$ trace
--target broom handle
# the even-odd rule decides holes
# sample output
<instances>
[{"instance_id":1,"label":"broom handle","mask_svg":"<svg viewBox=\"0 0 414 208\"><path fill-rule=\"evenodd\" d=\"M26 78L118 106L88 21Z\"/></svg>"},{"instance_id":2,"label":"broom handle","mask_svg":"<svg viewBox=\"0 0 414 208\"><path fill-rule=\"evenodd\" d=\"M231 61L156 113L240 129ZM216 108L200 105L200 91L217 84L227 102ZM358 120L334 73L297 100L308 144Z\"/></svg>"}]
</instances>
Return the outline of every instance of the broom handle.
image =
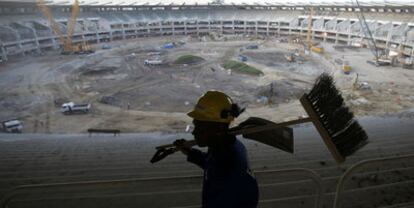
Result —
<instances>
[{"instance_id":1,"label":"broom handle","mask_svg":"<svg viewBox=\"0 0 414 208\"><path fill-rule=\"evenodd\" d=\"M256 133L264 131L271 130L282 127L298 124L310 122L312 121L310 117L306 117L308 118L303 118L289 121L280 123L269 124L261 126L255 127L249 127L241 128L235 127L230 129L228 133L228 134L233 135L247 134ZM158 146L156 147L157 151L159 149L175 147L175 145L173 144L170 144L166 145ZM196 144L195 140L188 140L190 141L186 141L186 146L192 146L196 145Z\"/></svg>"},{"instance_id":2,"label":"broom handle","mask_svg":"<svg viewBox=\"0 0 414 208\"><path fill-rule=\"evenodd\" d=\"M177 147L173 144L166 144L168 145L164 145L158 146L156 148L157 150L167 148ZM194 146L196 145L196 141L194 140L189 140L185 142L185 146Z\"/></svg>"},{"instance_id":3,"label":"broom handle","mask_svg":"<svg viewBox=\"0 0 414 208\"><path fill-rule=\"evenodd\" d=\"M303 118L289 121L280 123L267 124L262 126L254 127L249 127L238 129L233 129L235 130L230 129L229 134L232 135L248 134L261 132L263 131L272 130L277 128L289 126L297 124L305 123L310 122L312 121L310 117L305 117L307 118Z\"/></svg>"}]
</instances>

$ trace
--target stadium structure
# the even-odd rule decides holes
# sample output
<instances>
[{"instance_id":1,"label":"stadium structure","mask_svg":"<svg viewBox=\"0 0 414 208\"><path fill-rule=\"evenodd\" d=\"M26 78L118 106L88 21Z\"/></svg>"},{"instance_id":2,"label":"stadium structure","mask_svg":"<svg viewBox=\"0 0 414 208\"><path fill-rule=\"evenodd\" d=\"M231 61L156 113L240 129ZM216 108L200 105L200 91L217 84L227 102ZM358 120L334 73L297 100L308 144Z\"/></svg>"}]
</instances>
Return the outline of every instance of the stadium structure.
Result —
<instances>
[{"instance_id":1,"label":"stadium structure","mask_svg":"<svg viewBox=\"0 0 414 208\"><path fill-rule=\"evenodd\" d=\"M237 4L218 1L205 3L185 2L178 4L171 2L117 2L85 1L81 3L81 13L76 23L73 43L82 42L99 43L104 41L161 35L197 35L215 32L222 34L247 34L273 36L290 35L306 35L309 19L309 8L315 8L315 13L312 17L312 38L326 42L348 45L369 38L366 32L366 26L372 31L372 36L379 48L391 48L401 50L405 56L413 56L414 50L414 26L412 13L414 5L410 5L405 2L363 2L359 6L354 2L294 3L285 2L281 3L266 2ZM46 18L43 18L34 1L1 1L1 54L4 60L9 56L59 48L59 42ZM62 31L66 31L70 12L71 4L67 2L50 2L50 6ZM359 12L365 12L366 25L362 22Z\"/></svg>"},{"instance_id":2,"label":"stadium structure","mask_svg":"<svg viewBox=\"0 0 414 208\"><path fill-rule=\"evenodd\" d=\"M284 0L216 0L212 1L196 0L183 1L165 0L0 0L0 208L51 207L101 207L190 208L201 207L203 171L187 161L179 151L154 164L149 163L158 146L169 144L180 138L194 139L188 130L192 121L186 113L194 107L199 96L212 89L224 91L246 110L230 125L235 126L252 117L258 117L278 124L311 118L301 98L311 90L320 74L330 74L338 90L335 99L322 99L321 103L340 100L340 109L353 112L332 120L340 122L350 115L356 118L341 132L334 133L340 136L358 122L368 134L367 143L340 162L334 158L321 137L334 136L332 132L321 134L319 130L326 124L305 123L292 125L292 152L240 137L248 152L252 172L259 182L259 208L307 208L311 207L340 208L414 208L414 202L414 41L414 2L403 0L304 0L299 2ZM331 115L322 114L319 118L324 119Z\"/></svg>"}]
</instances>

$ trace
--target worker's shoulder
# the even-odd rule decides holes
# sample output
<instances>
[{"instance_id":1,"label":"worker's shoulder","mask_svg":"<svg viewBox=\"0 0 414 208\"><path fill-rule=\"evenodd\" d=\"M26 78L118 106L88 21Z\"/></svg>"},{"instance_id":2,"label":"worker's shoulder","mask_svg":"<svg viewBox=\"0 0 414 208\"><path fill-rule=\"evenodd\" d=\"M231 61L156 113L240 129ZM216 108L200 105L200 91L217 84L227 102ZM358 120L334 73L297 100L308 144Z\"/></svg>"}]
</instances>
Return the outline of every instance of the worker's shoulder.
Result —
<instances>
[{"instance_id":1,"label":"worker's shoulder","mask_svg":"<svg viewBox=\"0 0 414 208\"><path fill-rule=\"evenodd\" d=\"M234 141L233 146L237 148L244 148L245 150L245 145L239 140L236 138Z\"/></svg>"},{"instance_id":2,"label":"worker's shoulder","mask_svg":"<svg viewBox=\"0 0 414 208\"><path fill-rule=\"evenodd\" d=\"M242 142L237 139L236 139L232 145L232 149L233 149L235 153L240 155L241 154L246 155L247 153L246 147L245 146Z\"/></svg>"}]
</instances>

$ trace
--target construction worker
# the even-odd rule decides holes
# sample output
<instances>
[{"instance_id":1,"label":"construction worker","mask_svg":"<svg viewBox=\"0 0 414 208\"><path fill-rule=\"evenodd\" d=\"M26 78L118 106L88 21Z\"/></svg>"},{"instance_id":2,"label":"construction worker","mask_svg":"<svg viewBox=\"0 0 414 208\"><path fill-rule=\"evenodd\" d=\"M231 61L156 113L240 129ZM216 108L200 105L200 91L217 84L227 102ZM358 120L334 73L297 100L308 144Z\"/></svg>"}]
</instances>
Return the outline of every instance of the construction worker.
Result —
<instances>
[{"instance_id":1,"label":"construction worker","mask_svg":"<svg viewBox=\"0 0 414 208\"><path fill-rule=\"evenodd\" d=\"M184 139L177 140L173 143L187 156L187 161L196 164L204 170L204 175L202 195L202 208L256 208L258 203L258 187L257 182L250 169L246 149L244 145L233 136L226 133L228 131L229 125L242 111L238 105L233 103L232 99L224 93L217 91L209 91L201 97L193 110L187 114L193 119L194 129L192 133L198 146L203 147L208 147L207 153L201 151L187 146Z\"/></svg>"}]
</instances>

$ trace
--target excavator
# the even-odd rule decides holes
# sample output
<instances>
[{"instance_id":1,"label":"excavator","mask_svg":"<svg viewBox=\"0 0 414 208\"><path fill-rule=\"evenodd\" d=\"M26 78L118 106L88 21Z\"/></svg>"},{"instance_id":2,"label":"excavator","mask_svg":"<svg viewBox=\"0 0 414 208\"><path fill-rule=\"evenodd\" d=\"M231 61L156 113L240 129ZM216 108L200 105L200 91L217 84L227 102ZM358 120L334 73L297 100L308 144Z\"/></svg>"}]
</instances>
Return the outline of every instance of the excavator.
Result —
<instances>
[{"instance_id":1,"label":"excavator","mask_svg":"<svg viewBox=\"0 0 414 208\"><path fill-rule=\"evenodd\" d=\"M48 20L53 30L57 35L59 39L60 43L63 47L61 54L65 55L76 54L80 54L93 53L94 51L91 46L84 42L74 45L73 42L73 36L75 27L80 10L79 1L75 0L72 6L71 14L71 18L69 20L67 24L67 31L66 38L59 25L55 20L51 11L46 4L45 0L37 0L37 5Z\"/></svg>"}]
</instances>

